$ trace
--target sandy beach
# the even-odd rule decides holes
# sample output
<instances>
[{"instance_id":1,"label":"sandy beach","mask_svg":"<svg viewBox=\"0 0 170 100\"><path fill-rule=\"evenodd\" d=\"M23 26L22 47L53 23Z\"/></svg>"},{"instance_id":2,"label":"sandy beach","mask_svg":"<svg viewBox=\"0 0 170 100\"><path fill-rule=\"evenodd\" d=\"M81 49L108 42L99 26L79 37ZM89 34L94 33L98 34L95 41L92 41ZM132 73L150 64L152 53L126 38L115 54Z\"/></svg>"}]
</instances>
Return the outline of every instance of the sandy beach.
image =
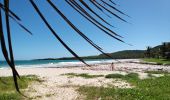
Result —
<instances>
[{"instance_id":1,"label":"sandy beach","mask_svg":"<svg viewBox=\"0 0 170 100\"><path fill-rule=\"evenodd\" d=\"M135 60L135 62L123 61L118 63L114 63L113 66L115 67L110 67L112 66L110 62L103 64L97 64L93 65L90 67L81 67L83 66L77 67L57 68L17 68L17 72L18 71L20 75L35 75L39 77L42 81L43 82L38 82L30 84L28 88L26 89L24 94L36 100L47 100L45 99L52 100L79 100L83 99L83 95L79 94L76 90L78 86L86 86L107 87L112 86L118 88L133 88L133 85L132 85L127 82L123 80L115 79L105 79L104 75L116 73L124 75L134 72L139 74L139 77L142 79L147 78L147 73L144 72L149 71L154 71L158 70L169 71L170 73L170 66L156 65L145 64L135 63L139 61ZM68 73L73 73L80 74L85 73L91 75L103 75L103 77L92 78L74 77L70 77L63 74L67 74ZM0 69L0 76L12 76L11 69L6 68L4 69Z\"/></svg>"}]
</instances>

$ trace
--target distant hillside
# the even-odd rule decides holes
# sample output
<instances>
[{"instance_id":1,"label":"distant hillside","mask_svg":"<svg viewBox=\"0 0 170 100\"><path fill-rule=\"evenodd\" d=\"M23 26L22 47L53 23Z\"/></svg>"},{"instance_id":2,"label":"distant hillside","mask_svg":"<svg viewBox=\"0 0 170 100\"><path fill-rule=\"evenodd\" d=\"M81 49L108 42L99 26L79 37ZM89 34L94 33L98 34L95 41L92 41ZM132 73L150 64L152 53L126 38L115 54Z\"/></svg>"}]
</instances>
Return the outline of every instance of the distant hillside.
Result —
<instances>
[{"instance_id":1,"label":"distant hillside","mask_svg":"<svg viewBox=\"0 0 170 100\"><path fill-rule=\"evenodd\" d=\"M143 58L144 56L144 54L145 50L123 50L125 51L120 51L112 53L107 53L110 55L114 58L117 59L123 59L138 58ZM109 58L103 54L99 54L101 55L91 56L87 56L81 58L85 59L111 59ZM74 57L66 57L62 58L58 58L59 60L63 60L76 59Z\"/></svg>"},{"instance_id":2,"label":"distant hillside","mask_svg":"<svg viewBox=\"0 0 170 100\"><path fill-rule=\"evenodd\" d=\"M131 59L138 58L143 58L147 55L144 54L146 54L146 50L124 50L122 51L115 52L111 53L107 53L110 55L115 59L129 59L133 58ZM85 59L111 59L107 57L103 54L99 54L101 55L87 56L81 58ZM39 59L37 60L73 60L77 58L73 57L64 57L62 58L53 58ZM158 52L159 52L162 45L157 45L159 46L156 46L152 48L151 47L151 51L154 56L157 56ZM170 51L170 42L167 42L167 44L169 44L168 50Z\"/></svg>"},{"instance_id":3,"label":"distant hillside","mask_svg":"<svg viewBox=\"0 0 170 100\"><path fill-rule=\"evenodd\" d=\"M109 56L110 54L113 58L118 59L123 59L136 58L143 58L144 56L144 54L145 50L123 50L125 51L120 51L112 53L109 53ZM106 58L106 56L102 54L97 57Z\"/></svg>"}]
</instances>

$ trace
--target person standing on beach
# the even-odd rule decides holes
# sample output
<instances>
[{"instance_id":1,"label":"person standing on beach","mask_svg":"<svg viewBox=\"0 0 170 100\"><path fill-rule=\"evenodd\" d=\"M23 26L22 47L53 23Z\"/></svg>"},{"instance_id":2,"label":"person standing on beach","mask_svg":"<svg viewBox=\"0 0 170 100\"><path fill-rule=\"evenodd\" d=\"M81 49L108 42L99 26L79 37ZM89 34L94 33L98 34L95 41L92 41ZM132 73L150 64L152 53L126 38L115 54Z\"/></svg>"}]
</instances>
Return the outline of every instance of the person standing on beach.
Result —
<instances>
[{"instance_id":1,"label":"person standing on beach","mask_svg":"<svg viewBox=\"0 0 170 100\"><path fill-rule=\"evenodd\" d=\"M114 63L112 61L111 66L111 71L115 70L114 69Z\"/></svg>"}]
</instances>

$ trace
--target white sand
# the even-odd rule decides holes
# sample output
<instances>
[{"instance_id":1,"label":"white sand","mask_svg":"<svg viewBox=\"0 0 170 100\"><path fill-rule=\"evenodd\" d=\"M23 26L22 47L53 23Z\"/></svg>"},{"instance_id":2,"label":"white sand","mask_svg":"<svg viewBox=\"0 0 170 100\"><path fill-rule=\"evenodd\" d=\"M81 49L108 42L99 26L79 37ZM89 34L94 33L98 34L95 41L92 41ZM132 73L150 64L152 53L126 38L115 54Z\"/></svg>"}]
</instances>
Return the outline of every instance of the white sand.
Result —
<instances>
[{"instance_id":1,"label":"white sand","mask_svg":"<svg viewBox=\"0 0 170 100\"><path fill-rule=\"evenodd\" d=\"M64 76L60 74L73 73L87 73L90 75L104 75L116 73L122 74L124 75L130 72L136 72L138 73L140 78L143 79L143 78L147 78L147 73L144 73L144 71L151 70L165 70L170 71L170 66L150 65L143 64L129 63L123 62L125 63L118 63L114 64L114 71L111 71L111 64L103 64L96 66L84 68L82 67L62 68L21 68L17 69L20 75L35 75L39 76L40 79L44 80L43 82L39 83L37 82L30 85L26 90L25 94L30 97L34 98L36 100L55 100L73 100L77 99L79 100L83 98L80 95L76 90L79 86L94 86L99 87L103 86L104 87L108 87L113 86L119 88L134 88L130 84L125 81L121 80L113 79L107 79L103 77L91 78L88 79L80 77L74 77ZM0 69L0 76L12 76L11 69Z\"/></svg>"}]
</instances>

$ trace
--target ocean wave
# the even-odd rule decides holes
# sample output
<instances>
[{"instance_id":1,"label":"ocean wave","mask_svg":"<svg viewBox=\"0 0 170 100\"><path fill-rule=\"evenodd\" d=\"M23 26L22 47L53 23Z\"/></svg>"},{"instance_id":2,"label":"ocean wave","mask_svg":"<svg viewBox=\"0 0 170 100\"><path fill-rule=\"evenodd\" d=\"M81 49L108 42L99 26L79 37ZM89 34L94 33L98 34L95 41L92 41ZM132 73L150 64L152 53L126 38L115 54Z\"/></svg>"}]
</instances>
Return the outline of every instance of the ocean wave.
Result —
<instances>
[{"instance_id":1,"label":"ocean wave","mask_svg":"<svg viewBox=\"0 0 170 100\"><path fill-rule=\"evenodd\" d=\"M23 65L16 65L16 68L40 68L41 67L46 68L57 67L55 68L65 67L80 66L84 66L84 64L82 62L78 61L70 62L72 61L68 62L58 62L56 63L52 62L54 63L41 64L37 64ZM113 62L114 63L118 61L116 60L97 60L93 61L86 61L86 63L88 63L90 65L97 64L108 63L112 63ZM119 61L123 62L132 61L132 59L123 59L119 60ZM10 67L5 66L3 66L5 67L1 66L0 69L8 68ZM134 58L133 61L135 60Z\"/></svg>"},{"instance_id":2,"label":"ocean wave","mask_svg":"<svg viewBox=\"0 0 170 100\"><path fill-rule=\"evenodd\" d=\"M79 66L83 66L85 65L81 62L79 61L75 61L73 62L65 62L51 63L46 64L32 65L27 65L17 66L15 67L24 68L37 68L41 67L45 68L54 67L58 68L62 67L66 67ZM100 60L98 61L86 61L86 63L90 65L97 64L105 63L118 62L114 60Z\"/></svg>"}]
</instances>

